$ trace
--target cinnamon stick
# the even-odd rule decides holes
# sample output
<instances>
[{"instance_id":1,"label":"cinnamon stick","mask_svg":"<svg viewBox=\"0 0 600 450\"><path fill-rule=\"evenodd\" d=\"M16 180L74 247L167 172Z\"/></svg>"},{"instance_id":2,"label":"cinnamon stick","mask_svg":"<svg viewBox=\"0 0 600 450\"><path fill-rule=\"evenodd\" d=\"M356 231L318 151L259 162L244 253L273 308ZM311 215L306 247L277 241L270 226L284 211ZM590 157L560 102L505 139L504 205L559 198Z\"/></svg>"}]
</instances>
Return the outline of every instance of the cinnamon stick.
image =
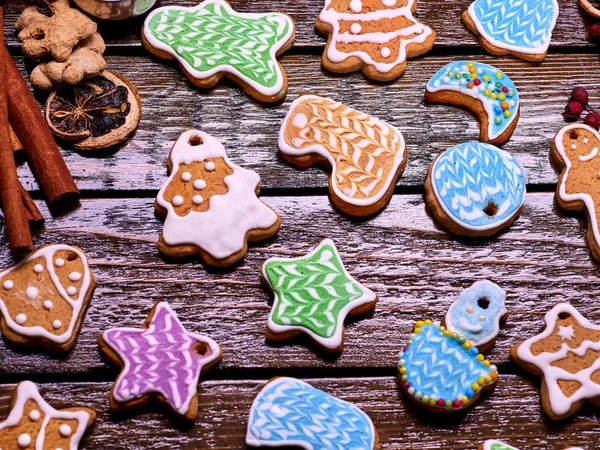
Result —
<instances>
[{"instance_id":1,"label":"cinnamon stick","mask_svg":"<svg viewBox=\"0 0 600 450\"><path fill-rule=\"evenodd\" d=\"M9 123L9 131L11 147L15 153L19 152L23 150L23 147L15 133L11 125Z\"/></svg>"},{"instance_id":2,"label":"cinnamon stick","mask_svg":"<svg viewBox=\"0 0 600 450\"><path fill-rule=\"evenodd\" d=\"M4 68L6 64L0 58L0 196L2 203L10 250L15 255L22 255L33 250L33 244L25 207L23 202L20 183L18 179L14 155L10 142L7 88L8 82ZM4 49L4 22L3 9L0 4L0 23L2 32L0 32L0 46Z\"/></svg>"},{"instance_id":3,"label":"cinnamon stick","mask_svg":"<svg viewBox=\"0 0 600 450\"><path fill-rule=\"evenodd\" d=\"M5 46L0 46L0 60L4 61L5 71L5 79L7 84L9 113L10 122L26 153L30 166L36 177L41 188L44 192L51 209L56 210L63 210L68 209L78 204L80 197L79 191L73 179L34 97Z\"/></svg>"},{"instance_id":4,"label":"cinnamon stick","mask_svg":"<svg viewBox=\"0 0 600 450\"><path fill-rule=\"evenodd\" d=\"M36 204L27 191L21 184L20 187L22 201L26 211L26 216L30 226L33 227L37 227L41 226L44 222L44 217L38 208Z\"/></svg>"}]
</instances>

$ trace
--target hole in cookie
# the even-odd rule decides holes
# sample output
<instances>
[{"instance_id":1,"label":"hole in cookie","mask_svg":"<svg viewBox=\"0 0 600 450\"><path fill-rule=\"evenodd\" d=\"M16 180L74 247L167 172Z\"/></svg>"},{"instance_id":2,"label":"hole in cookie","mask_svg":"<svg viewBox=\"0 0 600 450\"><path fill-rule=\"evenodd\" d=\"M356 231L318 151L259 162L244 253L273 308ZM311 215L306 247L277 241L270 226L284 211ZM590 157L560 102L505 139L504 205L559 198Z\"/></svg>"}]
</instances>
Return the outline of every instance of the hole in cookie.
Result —
<instances>
[{"instance_id":1,"label":"hole in cookie","mask_svg":"<svg viewBox=\"0 0 600 450\"><path fill-rule=\"evenodd\" d=\"M36 40L41 40L45 39L46 36L44 31L43 30L39 30L31 37Z\"/></svg>"},{"instance_id":2,"label":"hole in cookie","mask_svg":"<svg viewBox=\"0 0 600 450\"><path fill-rule=\"evenodd\" d=\"M203 144L203 141L201 137L197 135L192 135L189 139L189 145L192 146L198 146Z\"/></svg>"},{"instance_id":3,"label":"hole in cookie","mask_svg":"<svg viewBox=\"0 0 600 450\"><path fill-rule=\"evenodd\" d=\"M73 252L69 252L68 254L67 252L66 259L69 261L74 261L78 258L77 254Z\"/></svg>"},{"instance_id":4,"label":"hole in cookie","mask_svg":"<svg viewBox=\"0 0 600 450\"><path fill-rule=\"evenodd\" d=\"M490 303L488 299L484 297L482 297L478 299L477 303L479 307L483 309L487 309L489 307L489 303Z\"/></svg>"},{"instance_id":5,"label":"hole in cookie","mask_svg":"<svg viewBox=\"0 0 600 450\"><path fill-rule=\"evenodd\" d=\"M200 356L204 356L208 354L210 350L209 346L205 343L201 342L199 342L195 345L194 349L195 353L199 355Z\"/></svg>"},{"instance_id":6,"label":"hole in cookie","mask_svg":"<svg viewBox=\"0 0 600 450\"><path fill-rule=\"evenodd\" d=\"M564 320L565 320L572 316L570 314L566 312L561 312L563 313L559 313L558 316L559 319Z\"/></svg>"},{"instance_id":7,"label":"hole in cookie","mask_svg":"<svg viewBox=\"0 0 600 450\"><path fill-rule=\"evenodd\" d=\"M574 140L579 138L579 134L578 130L571 130L568 135L570 139L574 139Z\"/></svg>"},{"instance_id":8,"label":"hole in cookie","mask_svg":"<svg viewBox=\"0 0 600 450\"><path fill-rule=\"evenodd\" d=\"M496 215L498 211L498 208L496 204L490 201L485 207L483 211L488 217L492 217Z\"/></svg>"}]
</instances>

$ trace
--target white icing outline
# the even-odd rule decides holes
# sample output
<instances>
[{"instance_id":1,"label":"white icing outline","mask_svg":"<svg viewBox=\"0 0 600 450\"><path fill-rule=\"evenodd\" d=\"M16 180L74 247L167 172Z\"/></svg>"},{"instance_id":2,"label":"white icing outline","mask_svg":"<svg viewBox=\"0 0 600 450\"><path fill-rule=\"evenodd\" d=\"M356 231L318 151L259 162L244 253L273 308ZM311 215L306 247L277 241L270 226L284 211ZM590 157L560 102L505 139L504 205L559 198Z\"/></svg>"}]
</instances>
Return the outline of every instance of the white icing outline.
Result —
<instances>
[{"instance_id":1,"label":"white icing outline","mask_svg":"<svg viewBox=\"0 0 600 450\"><path fill-rule=\"evenodd\" d=\"M290 440L285 440L284 442L266 441L255 437L251 432L250 426L254 423L254 418L255 412L258 407L262 392L268 386L272 389L277 389L277 385L289 383L292 380L301 384L308 386L313 389L319 389L301 380L291 377L280 377L268 381L255 398L251 406L249 416L246 438L246 445L254 447L281 447L285 446L290 447L298 447L307 450L314 450L313 446L304 441ZM335 397L328 393L321 390L323 392L339 401L352 406L362 412L367 419L373 439L376 440L376 432L372 421L369 415L352 403ZM371 450L373 449L364 449Z\"/></svg>"},{"instance_id":2,"label":"white icing outline","mask_svg":"<svg viewBox=\"0 0 600 450\"><path fill-rule=\"evenodd\" d=\"M0 423L0 430L17 426L24 415L24 410L26 403L30 400L34 401L44 413L44 418L35 443L35 450L43 450L45 442L45 431L48 424L52 419L76 420L78 423L77 430L71 436L69 450L77 450L80 442L86 431L88 424L92 418L89 413L83 410L77 411L71 411L57 410L47 403L41 396L35 384L30 381L24 381L18 384L12 408L6 420Z\"/></svg>"},{"instance_id":3,"label":"white icing outline","mask_svg":"<svg viewBox=\"0 0 600 450\"><path fill-rule=\"evenodd\" d=\"M389 189L391 184L397 181L396 175L398 168L402 163L406 154L406 147L404 138L401 132L394 126L375 117L368 115L329 98L311 94L309 95L302 95L292 102L290 106L289 111L284 120L279 135L278 145L281 153L294 157L302 156L312 154L316 154L328 160L332 168L331 178L336 175L336 161L334 156L321 145L317 144L301 149L293 147L286 142L285 137L285 130L295 112L295 108L301 103L307 100L316 99L329 101L333 103L333 107L342 107L359 113L369 117L372 122L376 124L380 123L389 128L398 135L400 142L400 149L396 155L394 161L394 165L386 181L385 185L376 196L362 199L353 198L340 191L337 185L333 180L330 184L336 196L346 203L358 206L369 206L378 203Z\"/></svg>"},{"instance_id":4,"label":"white icing outline","mask_svg":"<svg viewBox=\"0 0 600 450\"><path fill-rule=\"evenodd\" d=\"M328 238L323 240L311 251L305 255L295 258L272 257L266 260L263 264L261 268L262 277L269 286L274 295L274 300L268 320L268 327L271 332L276 333L284 333L290 331L301 331L307 334L314 340L322 346L328 349L334 350L339 348L342 344L344 325L345 319L350 312L358 307L375 301L377 297L374 292L356 280L353 276L349 274L345 267L333 240ZM347 278L358 285L363 292L361 297L348 303L338 314L337 321L337 326L333 334L330 338L325 338L316 334L311 330L300 325L280 325L274 322L273 318L274 314L277 309L280 299L269 279L266 272L266 266L271 262L288 262L298 260L303 260L309 258L318 252L325 245L330 245L341 264L342 271Z\"/></svg>"},{"instance_id":5,"label":"white icing outline","mask_svg":"<svg viewBox=\"0 0 600 450\"><path fill-rule=\"evenodd\" d=\"M374 67L378 73L388 73L398 66L405 63L407 58L406 51L407 46L411 44L423 44L433 32L431 28L417 21L413 16L412 9L415 0L408 0L407 5L393 9L388 9L365 13L341 13L329 7L333 0L326 0L325 5L319 16L321 22L329 24L332 28L328 41L326 57L333 63L340 63L353 56L359 58L366 64ZM408 40L400 39L398 58L393 63L377 62L367 53L363 51L341 52L336 49L336 42L369 42L377 44L384 44L398 37L418 34L412 39ZM373 22L383 19L391 19L402 16L414 24L404 29L388 32L377 32L362 34L340 33L340 21Z\"/></svg>"},{"instance_id":6,"label":"white icing outline","mask_svg":"<svg viewBox=\"0 0 600 450\"><path fill-rule=\"evenodd\" d=\"M554 139L554 145L556 150L560 155L565 166L564 172L562 173L561 180L558 190L558 194L561 200L568 202L580 201L583 202L588 211L589 223L593 232L595 240L597 246L600 246L600 233L596 216L593 198L588 194L583 193L577 194L566 194L566 184L570 170L572 166L571 162L565 151L563 144L563 138L566 132L577 128L581 128L591 132L600 142L600 133L596 130L588 125L575 123L564 127L557 133Z\"/></svg>"},{"instance_id":7,"label":"white icing outline","mask_svg":"<svg viewBox=\"0 0 600 450\"><path fill-rule=\"evenodd\" d=\"M431 184L436 198L443 211L450 219L461 227L467 230L478 231L482 231L502 227L504 224L513 219L518 212L524 205L526 197L526 183L524 173L522 168L516 159L509 153L490 144L477 141L468 142L466 143L474 145L483 145L492 147L504 157L507 155L511 158L520 169L524 179L523 190L523 196L522 201L515 213L507 217L503 221L495 222L482 226L475 226L467 224L458 218L449 210L441 199L436 184L432 178ZM443 154L455 147L451 147L438 156L432 164L431 169L431 176L433 177L435 173L435 167Z\"/></svg>"},{"instance_id":8,"label":"white icing outline","mask_svg":"<svg viewBox=\"0 0 600 450\"><path fill-rule=\"evenodd\" d=\"M174 246L187 244L197 246L219 261L241 252L246 244L246 235L249 231L259 229L269 229L278 222L278 215L255 195L255 190L261 180L256 172L240 167L230 161L222 144L212 136L198 130L189 130L181 135L173 147L170 156L172 167L171 174L158 193L156 202L167 211L162 234L162 238L167 245ZM165 191L178 174L180 164L189 164L213 158L222 158L233 173L225 177L224 181L229 190L226 194L212 196L209 201L209 210L201 212L192 210L185 216L179 216L170 201L164 197ZM204 143L193 146L188 143L192 136L199 136Z\"/></svg>"},{"instance_id":9,"label":"white icing outline","mask_svg":"<svg viewBox=\"0 0 600 450\"><path fill-rule=\"evenodd\" d=\"M581 155L577 158L582 162L586 162L594 158L598 153L598 147L594 147L590 153L586 155Z\"/></svg>"},{"instance_id":10,"label":"white icing outline","mask_svg":"<svg viewBox=\"0 0 600 450\"><path fill-rule=\"evenodd\" d=\"M72 317L67 330L62 335L54 335L39 325L27 327L17 324L10 316L6 306L0 295L0 312L4 317L6 324L13 331L18 334L29 337L39 337L53 342L59 344L63 344L69 341L72 337L75 330L75 325L79 318L82 309L84 305L84 300L90 288L91 280L91 273L85 254L77 248L66 245L58 244L44 247L15 265L8 268L0 273L0 279L24 265L38 258L43 257L46 262L46 269L50 275L50 279L54 285L58 293L72 308ZM69 251L78 255L83 265L83 280L76 301L70 298L55 272L53 261L53 256L58 251Z\"/></svg>"},{"instance_id":11,"label":"white icing outline","mask_svg":"<svg viewBox=\"0 0 600 450\"><path fill-rule=\"evenodd\" d=\"M281 67L277 60L277 53L288 42L295 32L295 26L293 20L285 14L276 12L264 13L239 13L233 10L226 0L206 0L193 7L171 6L166 6L153 10L147 17L144 23L143 32L145 38L153 48L170 54L183 66L184 70L194 78L202 80L209 78L220 72L225 72L235 76L250 86L256 91L265 96L274 96L280 94L284 87L284 75ZM273 87L268 88L261 85L240 72L232 66L225 64L219 65L208 71L201 72L192 67L184 58L179 55L168 45L160 41L152 35L148 25L150 21L155 15L159 14L164 10L186 11L191 12L204 9L205 4L215 3L216 9L224 8L228 13L242 18L251 19L258 19L269 17L279 24L280 29L283 29L285 21L289 26L289 31L278 43L271 47L270 55L276 71L277 81Z\"/></svg>"},{"instance_id":12,"label":"white icing outline","mask_svg":"<svg viewBox=\"0 0 600 450\"><path fill-rule=\"evenodd\" d=\"M557 0L552 0L554 4L554 14L552 26L549 29L549 38L547 43L543 46L534 49L506 43L507 42L501 42L489 35L483 26L479 22L474 11L476 1L471 3L468 9L468 14L475 26L479 34L488 42L494 46L502 49L530 55L541 55L547 53L551 40L552 34L556 24L559 13L559 6Z\"/></svg>"},{"instance_id":13,"label":"white icing outline","mask_svg":"<svg viewBox=\"0 0 600 450\"><path fill-rule=\"evenodd\" d=\"M544 352L534 356L531 352L531 346L553 334L559 314L568 312L581 326L600 332L600 326L591 323L584 317L569 303L562 302L554 306L551 310L547 312L544 319L546 326L543 332L523 342L518 346L517 353L518 358L521 362L532 365L541 371L547 388L549 405L552 412L557 416L563 416L568 413L574 403L585 400L589 400L600 396L600 385L593 383L590 378L595 371L600 370L600 357L589 367L574 374L570 373L563 369L550 365L554 362L564 359L570 352L582 358L588 350L600 351L600 342L583 341L579 348L570 348L566 342L562 342L560 350L554 353ZM558 386L558 380L579 382L581 386L572 396L567 397Z\"/></svg>"},{"instance_id":14,"label":"white icing outline","mask_svg":"<svg viewBox=\"0 0 600 450\"><path fill-rule=\"evenodd\" d=\"M204 356L199 368L196 380L186 380L188 385L188 395L180 408L176 410L180 415L185 415L189 409L190 403L197 394L197 390L199 381L203 368L210 364L221 357L221 348L214 340L206 336L191 333L185 328L176 314L168 302L164 301L158 303L154 309L153 319L157 316L162 309L166 309L169 313L172 319L178 323L190 339L207 344L212 352L212 356ZM146 332L153 333L154 327L152 319L147 328L135 328L131 327L113 328L108 330L103 333L103 340L120 358L123 364L121 371L114 383L111 394L117 402L124 403L141 398L152 393L158 393L163 396L167 404L174 408L168 400L168 394L154 385L151 390L149 390L140 395L131 395L131 398L124 398L119 396L115 388L121 378L127 375L131 368L128 360L130 359L116 346L111 341L108 337L109 333L118 331L121 332L134 332L141 335ZM153 380L148 380L147 383L151 384Z\"/></svg>"}]
</instances>

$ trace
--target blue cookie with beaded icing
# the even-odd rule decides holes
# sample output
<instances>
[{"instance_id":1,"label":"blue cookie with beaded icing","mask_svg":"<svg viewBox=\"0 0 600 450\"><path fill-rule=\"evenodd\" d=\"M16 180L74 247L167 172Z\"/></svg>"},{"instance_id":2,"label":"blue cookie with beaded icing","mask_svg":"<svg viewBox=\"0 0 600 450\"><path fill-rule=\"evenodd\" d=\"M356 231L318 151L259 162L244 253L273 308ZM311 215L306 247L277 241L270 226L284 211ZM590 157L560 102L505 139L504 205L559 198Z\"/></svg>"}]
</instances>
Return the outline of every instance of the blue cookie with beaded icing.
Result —
<instances>
[{"instance_id":1,"label":"blue cookie with beaded icing","mask_svg":"<svg viewBox=\"0 0 600 450\"><path fill-rule=\"evenodd\" d=\"M427 83L425 98L431 102L449 104L466 107L476 114L480 123L480 141L500 145L506 142L512 134L517 124L520 114L519 94L513 82L505 73L490 65L473 61L455 61L443 67Z\"/></svg>"},{"instance_id":2,"label":"blue cookie with beaded icing","mask_svg":"<svg viewBox=\"0 0 600 450\"><path fill-rule=\"evenodd\" d=\"M467 142L451 148L440 154L429 168L425 186L427 203L437 221L452 233L460 235L489 237L512 224L522 209L524 203L526 190L525 179L521 166L509 153L491 145L479 142Z\"/></svg>"},{"instance_id":3,"label":"blue cookie with beaded icing","mask_svg":"<svg viewBox=\"0 0 600 450\"><path fill-rule=\"evenodd\" d=\"M446 412L461 410L471 405L479 396L483 390L491 389L498 378L497 368L484 358L477 348L463 336L455 332L451 332L444 327L429 320L417 322L414 330L399 356L398 369L401 387L413 401L429 409Z\"/></svg>"}]
</instances>

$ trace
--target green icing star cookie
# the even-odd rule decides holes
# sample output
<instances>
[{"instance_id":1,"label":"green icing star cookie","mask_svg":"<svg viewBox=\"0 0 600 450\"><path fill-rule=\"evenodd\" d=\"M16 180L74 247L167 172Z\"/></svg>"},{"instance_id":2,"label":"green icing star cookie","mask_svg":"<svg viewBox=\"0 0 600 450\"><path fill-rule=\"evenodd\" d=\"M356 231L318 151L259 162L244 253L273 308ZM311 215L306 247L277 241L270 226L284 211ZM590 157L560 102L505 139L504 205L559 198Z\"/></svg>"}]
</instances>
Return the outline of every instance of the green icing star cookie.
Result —
<instances>
[{"instance_id":1,"label":"green icing star cookie","mask_svg":"<svg viewBox=\"0 0 600 450\"><path fill-rule=\"evenodd\" d=\"M238 82L248 93L259 100L270 102L282 99L287 91L287 78L276 57L292 45L295 32L294 23L290 17L281 13L267 13L255 14L235 12L225 0L207 0L194 7L169 6L156 9L147 18L144 25L142 40L149 51L159 57L169 59L177 59L190 80L199 87L208 88L214 86L224 75Z\"/></svg>"},{"instance_id":2,"label":"green icing star cookie","mask_svg":"<svg viewBox=\"0 0 600 450\"><path fill-rule=\"evenodd\" d=\"M272 258L263 263L262 274L274 294L274 304L269 318L267 334L268 338L276 340L287 339L303 332L307 334L320 345L331 351L342 351L343 345L344 318L349 314L362 314L373 308L378 299L373 292L356 281L345 269L333 241L325 238L315 249L305 256L297 258Z\"/></svg>"}]
</instances>

